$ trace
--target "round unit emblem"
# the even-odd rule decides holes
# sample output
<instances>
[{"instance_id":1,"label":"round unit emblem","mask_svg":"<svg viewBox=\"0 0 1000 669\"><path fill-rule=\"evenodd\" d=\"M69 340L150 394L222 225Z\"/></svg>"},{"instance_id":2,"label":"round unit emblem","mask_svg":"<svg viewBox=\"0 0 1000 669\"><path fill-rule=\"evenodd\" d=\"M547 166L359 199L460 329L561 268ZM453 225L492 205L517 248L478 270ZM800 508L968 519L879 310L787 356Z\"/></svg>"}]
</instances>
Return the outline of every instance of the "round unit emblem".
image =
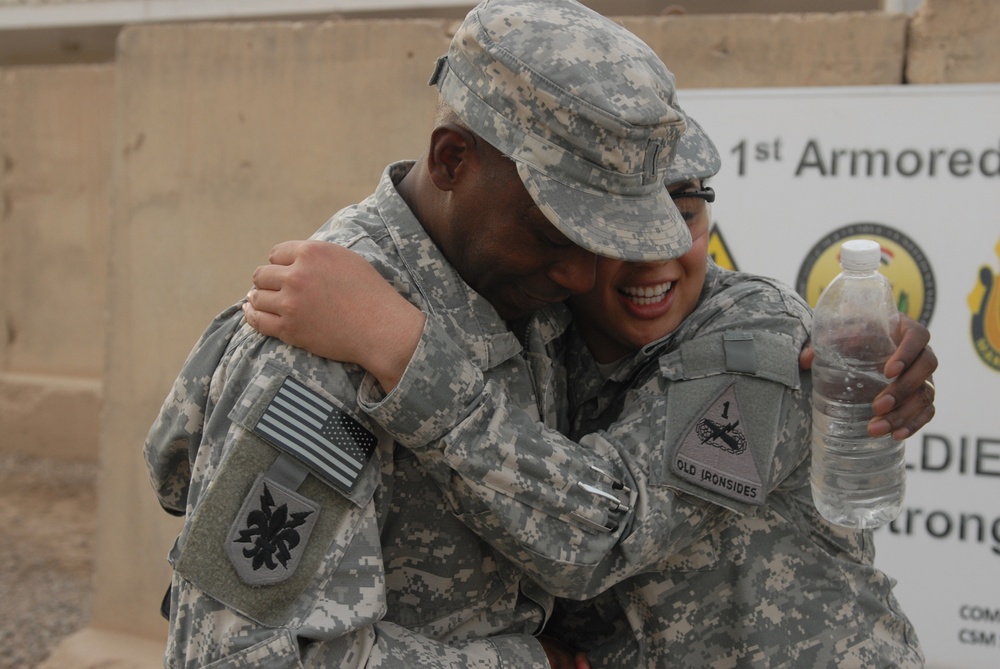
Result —
<instances>
[{"instance_id":1,"label":"round unit emblem","mask_svg":"<svg viewBox=\"0 0 1000 669\"><path fill-rule=\"evenodd\" d=\"M936 294L934 277L926 256L913 240L901 232L886 225L870 222L862 222L848 225L835 230L819 241L809 252L801 266L796 281L796 290L811 306L815 306L821 293L840 271L839 258L841 243L852 239L871 239L879 243L882 249L882 263L880 271L890 280L898 309L925 326L929 324L933 311Z\"/></svg>"}]
</instances>

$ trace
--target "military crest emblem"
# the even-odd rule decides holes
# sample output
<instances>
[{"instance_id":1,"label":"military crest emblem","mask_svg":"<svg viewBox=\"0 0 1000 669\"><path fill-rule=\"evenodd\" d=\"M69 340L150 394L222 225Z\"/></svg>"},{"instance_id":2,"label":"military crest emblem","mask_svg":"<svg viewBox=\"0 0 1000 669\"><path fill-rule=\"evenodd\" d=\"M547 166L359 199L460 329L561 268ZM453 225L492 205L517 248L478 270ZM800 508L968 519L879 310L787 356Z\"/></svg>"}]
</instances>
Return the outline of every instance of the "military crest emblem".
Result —
<instances>
[{"instance_id":1,"label":"military crest emblem","mask_svg":"<svg viewBox=\"0 0 1000 669\"><path fill-rule=\"evenodd\" d=\"M263 475L258 478L244 502L226 538L226 553L242 581L250 585L272 585L284 581L295 572L316 522L319 512L318 505Z\"/></svg>"},{"instance_id":2,"label":"military crest emblem","mask_svg":"<svg viewBox=\"0 0 1000 669\"><path fill-rule=\"evenodd\" d=\"M673 471L679 476L703 488L741 502L761 505L765 499L761 477L752 453L735 389L736 381L727 386L711 403L689 429L680 446L672 464Z\"/></svg>"}]
</instances>

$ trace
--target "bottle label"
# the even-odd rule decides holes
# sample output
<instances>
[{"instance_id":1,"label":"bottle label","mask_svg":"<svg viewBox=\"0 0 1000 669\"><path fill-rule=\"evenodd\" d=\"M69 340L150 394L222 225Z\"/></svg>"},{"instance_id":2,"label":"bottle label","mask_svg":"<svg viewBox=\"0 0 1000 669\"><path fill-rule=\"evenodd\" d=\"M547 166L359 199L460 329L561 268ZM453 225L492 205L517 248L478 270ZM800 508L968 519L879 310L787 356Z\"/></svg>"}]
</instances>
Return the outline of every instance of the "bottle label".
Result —
<instances>
[{"instance_id":1,"label":"bottle label","mask_svg":"<svg viewBox=\"0 0 1000 669\"><path fill-rule=\"evenodd\" d=\"M722 391L694 423L681 443L670 466L676 475L703 488L744 503L759 505L764 503L764 493L761 477L752 453L748 448L748 440L733 381Z\"/></svg>"}]
</instances>

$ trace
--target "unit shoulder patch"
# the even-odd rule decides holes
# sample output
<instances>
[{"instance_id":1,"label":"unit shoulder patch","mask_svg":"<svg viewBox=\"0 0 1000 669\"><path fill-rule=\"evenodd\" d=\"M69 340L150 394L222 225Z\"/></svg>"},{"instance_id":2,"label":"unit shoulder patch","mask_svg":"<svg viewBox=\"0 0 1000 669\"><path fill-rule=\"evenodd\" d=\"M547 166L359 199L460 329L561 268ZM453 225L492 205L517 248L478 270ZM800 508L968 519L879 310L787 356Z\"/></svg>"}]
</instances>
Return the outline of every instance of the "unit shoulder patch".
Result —
<instances>
[{"instance_id":1,"label":"unit shoulder patch","mask_svg":"<svg viewBox=\"0 0 1000 669\"><path fill-rule=\"evenodd\" d=\"M226 553L243 583L256 586L280 583L295 573L318 517L319 508L316 503L261 475L250 490L231 527L226 540Z\"/></svg>"},{"instance_id":2,"label":"unit shoulder patch","mask_svg":"<svg viewBox=\"0 0 1000 669\"><path fill-rule=\"evenodd\" d=\"M743 414L735 391L736 381L725 387L706 409L692 424L681 442L670 465L673 472L681 478L725 497L747 504L760 505L764 502L765 492L760 473L751 450Z\"/></svg>"}]
</instances>

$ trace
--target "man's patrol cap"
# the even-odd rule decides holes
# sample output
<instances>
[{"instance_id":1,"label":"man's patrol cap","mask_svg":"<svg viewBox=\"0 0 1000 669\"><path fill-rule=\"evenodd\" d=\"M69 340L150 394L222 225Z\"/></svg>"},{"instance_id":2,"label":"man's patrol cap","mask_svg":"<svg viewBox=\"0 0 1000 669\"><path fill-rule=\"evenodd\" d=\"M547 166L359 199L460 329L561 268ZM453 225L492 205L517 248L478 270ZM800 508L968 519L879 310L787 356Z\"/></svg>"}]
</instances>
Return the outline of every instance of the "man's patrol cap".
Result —
<instances>
[{"instance_id":1,"label":"man's patrol cap","mask_svg":"<svg viewBox=\"0 0 1000 669\"><path fill-rule=\"evenodd\" d=\"M664 181L667 186L696 179L706 179L717 174L721 168L721 159L716 147L700 125L691 116L686 116L686 129L679 141L676 148L673 160L669 166Z\"/></svg>"},{"instance_id":2,"label":"man's patrol cap","mask_svg":"<svg viewBox=\"0 0 1000 669\"><path fill-rule=\"evenodd\" d=\"M677 107L674 77L647 44L617 24L572 0L486 0L469 12L431 78L441 97L473 131L514 161L523 184L546 217L573 242L599 255L633 261L672 259L684 254L692 244L688 229L665 189L664 178L685 127L684 117Z\"/></svg>"}]
</instances>

